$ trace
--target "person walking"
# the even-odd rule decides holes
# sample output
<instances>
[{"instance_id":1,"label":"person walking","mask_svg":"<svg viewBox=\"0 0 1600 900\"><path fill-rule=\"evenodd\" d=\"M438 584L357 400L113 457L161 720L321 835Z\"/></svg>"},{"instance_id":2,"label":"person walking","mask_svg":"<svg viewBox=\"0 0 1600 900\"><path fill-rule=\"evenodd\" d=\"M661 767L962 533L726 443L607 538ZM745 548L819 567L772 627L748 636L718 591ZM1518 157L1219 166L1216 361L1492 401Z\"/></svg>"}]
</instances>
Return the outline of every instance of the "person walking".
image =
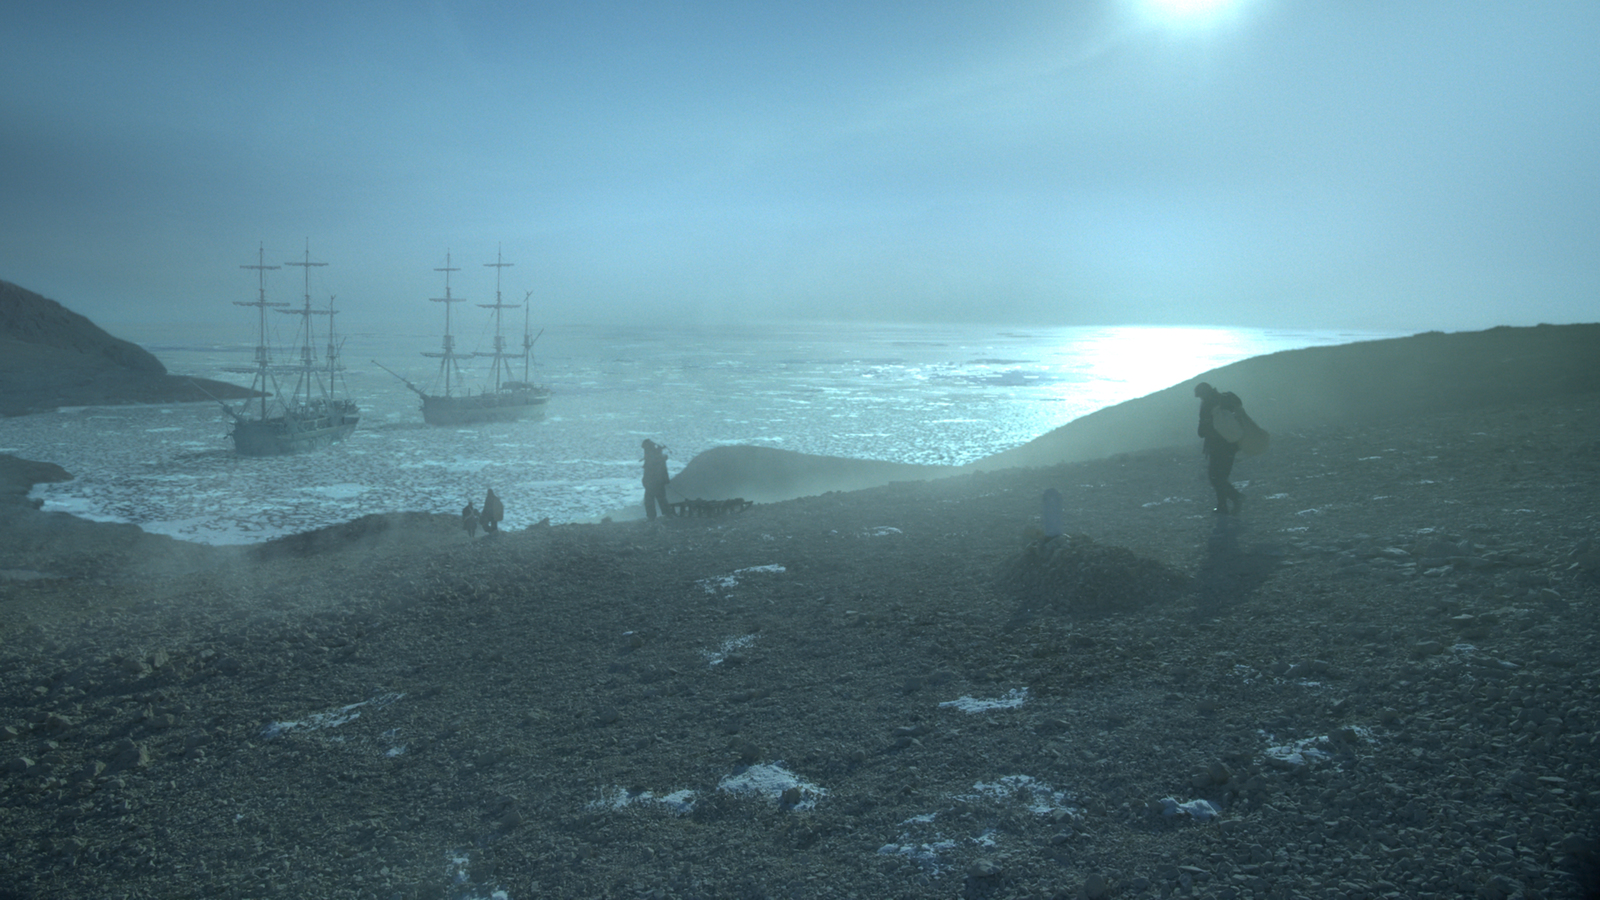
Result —
<instances>
[{"instance_id":1,"label":"person walking","mask_svg":"<svg viewBox=\"0 0 1600 900\"><path fill-rule=\"evenodd\" d=\"M1240 428L1240 416L1243 407L1240 398L1235 393L1218 391L1208 383L1200 382L1194 389L1194 395L1201 400L1199 415L1198 434L1203 440L1203 451L1208 459L1208 479L1216 494L1217 501L1215 513L1237 515L1241 512L1243 495L1230 483L1231 472L1242 435Z\"/></svg>"},{"instance_id":2,"label":"person walking","mask_svg":"<svg viewBox=\"0 0 1600 900\"><path fill-rule=\"evenodd\" d=\"M644 502L647 519L652 521L656 518L658 510L663 515L670 515L666 497L666 488L670 479L666 462L668 454L666 447L658 444L649 439L642 441L643 457L643 472L642 483L645 490Z\"/></svg>"}]
</instances>

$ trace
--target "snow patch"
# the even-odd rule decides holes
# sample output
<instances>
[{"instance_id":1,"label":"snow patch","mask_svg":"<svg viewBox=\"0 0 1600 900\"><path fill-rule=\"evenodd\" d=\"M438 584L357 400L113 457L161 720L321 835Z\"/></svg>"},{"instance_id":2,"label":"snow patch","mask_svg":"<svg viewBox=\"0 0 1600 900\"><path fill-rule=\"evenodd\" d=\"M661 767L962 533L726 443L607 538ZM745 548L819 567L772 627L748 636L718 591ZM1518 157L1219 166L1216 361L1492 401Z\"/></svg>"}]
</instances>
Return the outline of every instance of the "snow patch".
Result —
<instances>
[{"instance_id":1,"label":"snow patch","mask_svg":"<svg viewBox=\"0 0 1600 900\"><path fill-rule=\"evenodd\" d=\"M367 707L374 711L388 706L404 697L404 693L387 693L368 700L348 705L324 712L312 714L301 720L271 722L262 729L261 736L269 740L291 732L322 730L342 726L360 717L362 708Z\"/></svg>"},{"instance_id":2,"label":"snow patch","mask_svg":"<svg viewBox=\"0 0 1600 900\"><path fill-rule=\"evenodd\" d=\"M1007 709L1019 707L1026 702L1028 693L1027 687L1009 691L998 699L983 699L963 696L955 700L941 702L938 706L958 709L969 714L999 709Z\"/></svg>"}]
</instances>

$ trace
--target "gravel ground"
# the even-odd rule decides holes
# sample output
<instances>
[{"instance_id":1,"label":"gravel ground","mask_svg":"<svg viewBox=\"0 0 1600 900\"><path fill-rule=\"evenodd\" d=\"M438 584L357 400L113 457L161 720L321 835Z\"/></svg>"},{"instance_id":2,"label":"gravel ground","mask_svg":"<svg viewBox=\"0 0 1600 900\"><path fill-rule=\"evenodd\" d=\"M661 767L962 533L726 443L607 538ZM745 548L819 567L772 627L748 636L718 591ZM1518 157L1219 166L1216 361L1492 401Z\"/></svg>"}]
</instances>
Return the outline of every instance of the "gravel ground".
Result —
<instances>
[{"instance_id":1,"label":"gravel ground","mask_svg":"<svg viewBox=\"0 0 1600 900\"><path fill-rule=\"evenodd\" d=\"M1600 395L1525 405L1277 436L1272 450L1235 468L1247 497L1242 517L1213 516L1197 447L764 504L727 517L536 528L469 540L450 516L378 516L254 550L215 552L62 526L49 541L0 551L0 897L630 898L895 897L1529 898L1591 896L1600 813L1599 543ZM1040 494L1053 486L1065 496L1068 535L1046 542L1038 531Z\"/></svg>"}]
</instances>

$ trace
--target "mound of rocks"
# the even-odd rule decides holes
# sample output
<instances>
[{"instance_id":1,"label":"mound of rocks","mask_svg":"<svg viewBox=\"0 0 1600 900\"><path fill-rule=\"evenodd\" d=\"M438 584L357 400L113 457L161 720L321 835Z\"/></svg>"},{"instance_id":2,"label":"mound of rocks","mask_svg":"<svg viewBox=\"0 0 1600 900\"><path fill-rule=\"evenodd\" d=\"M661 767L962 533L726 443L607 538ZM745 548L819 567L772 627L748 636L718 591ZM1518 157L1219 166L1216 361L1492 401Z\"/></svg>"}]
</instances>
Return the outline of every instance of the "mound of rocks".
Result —
<instances>
[{"instance_id":1,"label":"mound of rocks","mask_svg":"<svg viewBox=\"0 0 1600 900\"><path fill-rule=\"evenodd\" d=\"M1098 615L1137 610L1175 600L1188 589L1191 579L1155 560L1146 558L1120 547L1099 544L1085 534L1041 538L1031 541L1019 555L1009 561L1001 578L1004 588L1032 607L1050 607L1063 614Z\"/></svg>"}]
</instances>

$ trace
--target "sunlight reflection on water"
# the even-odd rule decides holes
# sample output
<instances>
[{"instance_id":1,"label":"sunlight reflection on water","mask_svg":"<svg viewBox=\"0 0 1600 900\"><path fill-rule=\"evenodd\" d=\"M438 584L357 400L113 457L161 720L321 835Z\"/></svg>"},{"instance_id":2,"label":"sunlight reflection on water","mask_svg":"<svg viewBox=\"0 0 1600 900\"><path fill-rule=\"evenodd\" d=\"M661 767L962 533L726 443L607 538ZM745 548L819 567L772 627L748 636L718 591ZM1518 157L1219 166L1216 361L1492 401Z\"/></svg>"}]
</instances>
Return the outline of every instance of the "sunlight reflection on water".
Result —
<instances>
[{"instance_id":1,"label":"sunlight reflection on water","mask_svg":"<svg viewBox=\"0 0 1600 900\"><path fill-rule=\"evenodd\" d=\"M72 482L35 489L48 508L208 543L254 542L375 513L414 510L454 512L492 487L506 504L506 528L588 519L639 503L639 441L647 436L670 446L673 472L698 453L719 445L751 443L814 454L932 464L964 464L1016 446L1096 409L1145 395L1229 362L1275 351L1392 335L1215 328L1073 328L1000 331L984 327L804 325L707 333L554 326L542 337L535 379L552 385L554 396L544 420L444 429L422 425L414 393L369 362L373 358L426 387L432 362L419 357L437 336L352 334L344 348L348 386L362 407L362 425L346 442L322 452L290 458L244 460L231 454L224 417L214 403L92 408L0 420L0 452L57 463L76 476ZM122 326L107 329L149 347L174 372L230 381L223 368L250 361L254 340L235 325Z\"/></svg>"}]
</instances>

